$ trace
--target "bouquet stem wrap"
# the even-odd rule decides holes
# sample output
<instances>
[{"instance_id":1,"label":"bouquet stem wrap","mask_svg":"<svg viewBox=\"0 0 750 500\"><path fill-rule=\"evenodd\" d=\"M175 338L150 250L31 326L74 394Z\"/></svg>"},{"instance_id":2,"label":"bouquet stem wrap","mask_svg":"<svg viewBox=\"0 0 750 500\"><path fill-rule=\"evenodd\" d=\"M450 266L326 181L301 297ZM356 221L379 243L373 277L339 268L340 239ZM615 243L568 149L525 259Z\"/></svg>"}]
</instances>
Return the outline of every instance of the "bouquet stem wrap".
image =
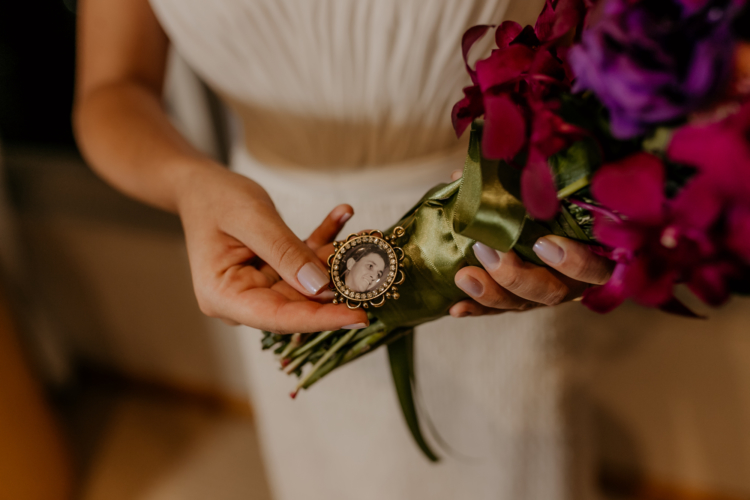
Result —
<instances>
[{"instance_id":1,"label":"bouquet stem wrap","mask_svg":"<svg viewBox=\"0 0 750 500\"><path fill-rule=\"evenodd\" d=\"M472 126L470 145L462 178L449 184L439 185L432 189L407 212L387 233L400 226L406 231L397 241L405 255L401 264L406 280L399 287L399 300L386 300L382 307L369 310L370 326L361 330L343 330L300 336L283 336L266 333L263 343L265 349L281 344L276 350L287 373L297 373L301 378L298 387L306 389L331 371L382 345L387 345L394 382L406 421L417 443L430 460L438 459L423 437L414 400L413 335L416 326L445 316L454 304L469 297L454 283L455 274L465 266L481 266L471 248L477 240L503 252L514 250L524 259L543 265L531 248L538 238L552 233L587 241L587 235L563 206L556 220L540 222L530 218L520 199L520 171L505 162L488 160L481 156L481 124ZM587 186L587 170L578 168L576 162L564 161L566 175L558 176L567 182L561 186L561 193ZM590 167L589 159L584 157L579 163ZM309 363L314 366L303 374L303 366Z\"/></svg>"}]
</instances>

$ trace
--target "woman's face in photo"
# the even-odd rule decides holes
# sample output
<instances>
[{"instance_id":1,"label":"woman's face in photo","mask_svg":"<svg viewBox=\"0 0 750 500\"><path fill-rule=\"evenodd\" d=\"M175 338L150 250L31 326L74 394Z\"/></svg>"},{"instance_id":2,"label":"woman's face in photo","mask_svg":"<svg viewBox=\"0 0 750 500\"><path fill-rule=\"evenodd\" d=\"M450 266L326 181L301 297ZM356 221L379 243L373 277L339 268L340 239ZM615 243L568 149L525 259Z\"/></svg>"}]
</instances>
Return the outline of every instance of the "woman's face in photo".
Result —
<instances>
[{"instance_id":1,"label":"woman's face in photo","mask_svg":"<svg viewBox=\"0 0 750 500\"><path fill-rule=\"evenodd\" d=\"M370 253L365 255L358 262L353 258L349 258L347 262L347 267L348 271L345 277L345 283L347 287L356 292L365 292L376 286L385 268L385 263L383 258L377 253Z\"/></svg>"}]
</instances>

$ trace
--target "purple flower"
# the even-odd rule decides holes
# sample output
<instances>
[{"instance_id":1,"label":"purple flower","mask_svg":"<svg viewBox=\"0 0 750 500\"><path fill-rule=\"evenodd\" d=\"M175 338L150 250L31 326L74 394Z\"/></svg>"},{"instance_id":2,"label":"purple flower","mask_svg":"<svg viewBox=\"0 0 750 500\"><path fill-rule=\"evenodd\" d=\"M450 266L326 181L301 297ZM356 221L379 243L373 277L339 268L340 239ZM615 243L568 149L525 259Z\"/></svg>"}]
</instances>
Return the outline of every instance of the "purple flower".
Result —
<instances>
[{"instance_id":1,"label":"purple flower","mask_svg":"<svg viewBox=\"0 0 750 500\"><path fill-rule=\"evenodd\" d=\"M619 138L629 138L645 132L654 124L675 120L704 105L727 83L731 75L734 41L730 24L745 0L605 0L600 11L592 14L592 23L583 31L580 43L569 49L568 60L575 76L574 91L592 90L610 111L612 134Z\"/></svg>"}]
</instances>

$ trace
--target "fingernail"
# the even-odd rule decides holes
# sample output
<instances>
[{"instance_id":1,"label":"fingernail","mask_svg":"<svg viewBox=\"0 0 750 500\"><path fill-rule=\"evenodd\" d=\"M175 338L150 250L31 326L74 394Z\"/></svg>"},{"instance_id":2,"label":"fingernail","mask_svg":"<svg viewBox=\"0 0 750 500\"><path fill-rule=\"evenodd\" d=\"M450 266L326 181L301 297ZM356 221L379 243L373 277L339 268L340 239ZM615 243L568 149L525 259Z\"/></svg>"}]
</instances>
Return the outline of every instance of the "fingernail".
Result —
<instances>
[{"instance_id":1,"label":"fingernail","mask_svg":"<svg viewBox=\"0 0 750 500\"><path fill-rule=\"evenodd\" d=\"M485 268L485 269L490 270L497 268L500 263L500 255L498 251L484 244L478 242L473 245L475 255Z\"/></svg>"},{"instance_id":2,"label":"fingernail","mask_svg":"<svg viewBox=\"0 0 750 500\"><path fill-rule=\"evenodd\" d=\"M334 210L331 217L339 223L342 224L351 218L352 214L348 212L348 207L342 206Z\"/></svg>"},{"instance_id":3,"label":"fingernail","mask_svg":"<svg viewBox=\"0 0 750 500\"><path fill-rule=\"evenodd\" d=\"M345 329L350 329L348 330L356 329L360 329L364 328L368 326L366 323L355 323L357 324L346 325L340 328Z\"/></svg>"},{"instance_id":4,"label":"fingernail","mask_svg":"<svg viewBox=\"0 0 750 500\"><path fill-rule=\"evenodd\" d=\"M325 290L317 294L317 298L324 300L331 300L335 298L335 292L332 290Z\"/></svg>"},{"instance_id":5,"label":"fingernail","mask_svg":"<svg viewBox=\"0 0 750 500\"><path fill-rule=\"evenodd\" d=\"M483 293L483 286L480 282L473 278L468 276L464 276L456 282L457 286L467 293L469 295L473 297L480 297Z\"/></svg>"},{"instance_id":6,"label":"fingernail","mask_svg":"<svg viewBox=\"0 0 750 500\"><path fill-rule=\"evenodd\" d=\"M300 270L297 275L297 278L301 285L311 294L316 294L324 287L329 284L329 276L312 262L307 262Z\"/></svg>"},{"instance_id":7,"label":"fingernail","mask_svg":"<svg viewBox=\"0 0 750 500\"><path fill-rule=\"evenodd\" d=\"M460 313L459 313L458 317L461 318L471 316L471 312L469 311L464 311Z\"/></svg>"},{"instance_id":8,"label":"fingernail","mask_svg":"<svg viewBox=\"0 0 750 500\"><path fill-rule=\"evenodd\" d=\"M551 264L557 264L561 262L564 256L564 252L562 248L548 239L549 238L542 237L536 241L533 247L534 252L543 260Z\"/></svg>"}]
</instances>

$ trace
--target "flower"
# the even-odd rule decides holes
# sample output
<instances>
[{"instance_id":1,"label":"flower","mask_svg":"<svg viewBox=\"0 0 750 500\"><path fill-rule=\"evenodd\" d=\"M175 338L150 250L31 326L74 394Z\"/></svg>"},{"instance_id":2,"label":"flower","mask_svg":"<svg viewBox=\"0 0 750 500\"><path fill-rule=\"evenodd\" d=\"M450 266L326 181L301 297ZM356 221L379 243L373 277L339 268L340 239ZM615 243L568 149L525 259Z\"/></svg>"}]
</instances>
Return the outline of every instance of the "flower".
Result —
<instances>
[{"instance_id":1,"label":"flower","mask_svg":"<svg viewBox=\"0 0 750 500\"><path fill-rule=\"evenodd\" d=\"M725 220L724 244L728 250L750 265L750 209L750 104L747 103L725 119L711 123L687 126L680 129L674 134L667 151L670 160L696 167L697 173L675 202L677 208L689 218L695 226L705 226L721 218Z\"/></svg>"},{"instance_id":2,"label":"flower","mask_svg":"<svg viewBox=\"0 0 750 500\"><path fill-rule=\"evenodd\" d=\"M745 0L607 0L601 7L597 20L583 31L580 43L572 47L568 54L568 61L576 77L573 91L592 90L610 111L612 135L624 139L644 133L654 124L680 119L690 112L704 106L728 81L731 74L734 41L731 24Z\"/></svg>"},{"instance_id":3,"label":"flower","mask_svg":"<svg viewBox=\"0 0 750 500\"><path fill-rule=\"evenodd\" d=\"M557 54L564 38L581 25L586 10L582 0L548 0L534 27L521 25L512 21L505 21L495 31L496 49L485 59L478 61L474 70L470 67L467 60L471 47L486 34L490 26L475 26L465 33L462 40L462 53L473 85L464 89L464 97L452 109L452 122L457 135L461 136L471 122L483 114L484 124L482 140L482 152L485 157L510 162L523 151L528 152L522 180L522 198L529 212L536 218L551 219L559 209L554 180L546 160L582 136L583 131L564 122L554 111L558 107L554 97L561 92L570 90L570 72Z\"/></svg>"},{"instance_id":4,"label":"flower","mask_svg":"<svg viewBox=\"0 0 750 500\"><path fill-rule=\"evenodd\" d=\"M706 303L715 306L725 303L732 291L743 285L742 280L750 275L750 134L750 102L723 120L686 126L675 132L667 150L667 160L695 167L696 172L671 200L665 196L665 169L662 160L651 154L639 153L600 168L592 182L592 194L603 207L590 207L597 212L593 231L598 241L608 247L608 256L617 262L612 278L605 286L589 289L584 296L584 303L595 311L608 312L627 298L648 306L661 306L673 300L672 289L676 283L685 283L692 292Z\"/></svg>"},{"instance_id":5,"label":"flower","mask_svg":"<svg viewBox=\"0 0 750 500\"><path fill-rule=\"evenodd\" d=\"M582 298L585 305L598 312L609 312L628 298L648 307L660 307L675 303L673 292L674 284L683 283L704 302L717 307L729 298L728 280L738 272L737 263L722 252L721 239L714 219L699 221L680 207L698 202L689 191L682 192L675 200L668 200L664 194L665 170L662 160L648 153L637 153L617 162L603 166L592 181L592 193L597 200L606 206L608 210L592 207L599 212L595 218L594 231L597 241L609 247L608 256L616 262L612 277L605 285L588 289Z\"/></svg>"}]
</instances>

